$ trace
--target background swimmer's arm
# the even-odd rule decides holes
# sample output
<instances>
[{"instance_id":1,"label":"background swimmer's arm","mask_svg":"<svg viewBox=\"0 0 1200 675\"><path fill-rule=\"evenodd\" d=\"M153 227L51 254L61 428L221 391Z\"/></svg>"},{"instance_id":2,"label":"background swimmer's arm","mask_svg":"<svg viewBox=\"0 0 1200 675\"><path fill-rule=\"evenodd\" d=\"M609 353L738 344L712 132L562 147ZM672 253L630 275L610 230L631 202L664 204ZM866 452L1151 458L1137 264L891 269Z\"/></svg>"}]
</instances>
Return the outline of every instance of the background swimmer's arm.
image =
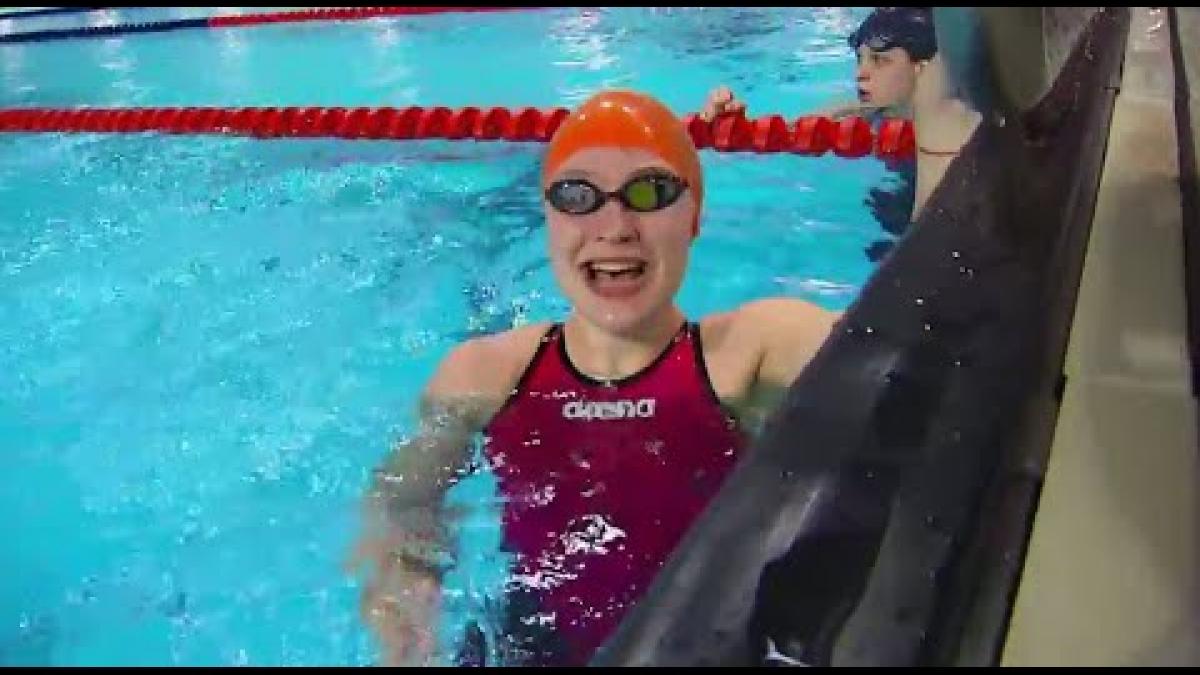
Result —
<instances>
[{"instance_id":1,"label":"background swimmer's arm","mask_svg":"<svg viewBox=\"0 0 1200 675\"><path fill-rule=\"evenodd\" d=\"M746 113L746 104L737 98L727 86L721 85L712 91L699 114L701 119L710 122L720 115L732 113Z\"/></svg>"},{"instance_id":2,"label":"background swimmer's arm","mask_svg":"<svg viewBox=\"0 0 1200 675\"><path fill-rule=\"evenodd\" d=\"M856 116L867 116L875 113L881 110L881 107L862 103L858 101L850 101L841 103L834 104L820 110L808 114L816 116L828 117L835 120L841 119L845 117Z\"/></svg>"},{"instance_id":3,"label":"background swimmer's arm","mask_svg":"<svg viewBox=\"0 0 1200 675\"><path fill-rule=\"evenodd\" d=\"M698 115L706 121L712 122L719 115L733 113L740 113L745 115L747 110L746 103L737 98L735 94L726 86L722 85L712 91ZM850 116L866 116L877 112L882 108L854 100L835 103L822 109L804 114L839 119Z\"/></svg>"}]
</instances>

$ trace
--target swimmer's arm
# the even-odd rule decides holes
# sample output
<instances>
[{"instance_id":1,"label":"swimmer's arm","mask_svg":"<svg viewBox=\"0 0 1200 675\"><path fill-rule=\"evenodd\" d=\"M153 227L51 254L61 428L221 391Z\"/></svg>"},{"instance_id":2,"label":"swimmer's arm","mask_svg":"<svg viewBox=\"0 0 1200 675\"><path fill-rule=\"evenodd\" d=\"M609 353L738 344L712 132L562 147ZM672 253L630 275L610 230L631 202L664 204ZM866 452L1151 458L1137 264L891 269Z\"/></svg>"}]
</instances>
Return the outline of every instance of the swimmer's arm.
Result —
<instances>
[{"instance_id":1,"label":"swimmer's arm","mask_svg":"<svg viewBox=\"0 0 1200 675\"><path fill-rule=\"evenodd\" d=\"M506 400L548 325L538 324L495 335L470 340L456 347L442 362L422 394L418 428L413 438L397 448L376 472L368 502L375 510L401 525L418 526L424 522L441 519L440 507L445 493L454 483L467 462L474 440Z\"/></svg>"},{"instance_id":2,"label":"swimmer's arm","mask_svg":"<svg viewBox=\"0 0 1200 675\"><path fill-rule=\"evenodd\" d=\"M770 393L770 398L779 398L816 354L830 333L840 314L822 308L810 302L795 298L770 298L751 303L743 307L739 321L746 323L757 336L762 348L762 358L758 368L756 388Z\"/></svg>"},{"instance_id":3,"label":"swimmer's arm","mask_svg":"<svg viewBox=\"0 0 1200 675\"><path fill-rule=\"evenodd\" d=\"M361 597L362 616L380 642L382 663L386 665L428 665L434 652L434 628L439 610L441 578L447 566L453 563L442 504L444 495L467 458L473 434L480 429L488 411L487 398L476 393L479 361L478 348L467 343L447 356L421 395L418 428L412 439L397 446L375 472L364 502L365 533L358 540L349 562L351 570L367 567L372 572Z\"/></svg>"},{"instance_id":4,"label":"swimmer's arm","mask_svg":"<svg viewBox=\"0 0 1200 675\"><path fill-rule=\"evenodd\" d=\"M835 120L839 120L846 117L857 116L866 116L878 113L884 109L879 106L869 104L865 104L856 100L852 100L830 105L811 114L817 116L827 117Z\"/></svg>"},{"instance_id":5,"label":"swimmer's arm","mask_svg":"<svg viewBox=\"0 0 1200 675\"><path fill-rule=\"evenodd\" d=\"M700 112L699 117L708 122L712 122L719 116L725 114L747 114L747 107L745 102L737 98L735 94L727 87L722 85L711 92ZM827 117L837 120L851 116L865 116L879 111L881 107L863 103L856 100L840 102L810 113L807 115Z\"/></svg>"},{"instance_id":6,"label":"swimmer's arm","mask_svg":"<svg viewBox=\"0 0 1200 675\"><path fill-rule=\"evenodd\" d=\"M446 357L421 395L416 432L412 438L398 445L375 471L367 501L377 515L411 526L434 517L444 495L466 464L473 436L481 430L495 405L490 397L481 392L476 380L483 364L478 343L469 342L462 345Z\"/></svg>"}]
</instances>

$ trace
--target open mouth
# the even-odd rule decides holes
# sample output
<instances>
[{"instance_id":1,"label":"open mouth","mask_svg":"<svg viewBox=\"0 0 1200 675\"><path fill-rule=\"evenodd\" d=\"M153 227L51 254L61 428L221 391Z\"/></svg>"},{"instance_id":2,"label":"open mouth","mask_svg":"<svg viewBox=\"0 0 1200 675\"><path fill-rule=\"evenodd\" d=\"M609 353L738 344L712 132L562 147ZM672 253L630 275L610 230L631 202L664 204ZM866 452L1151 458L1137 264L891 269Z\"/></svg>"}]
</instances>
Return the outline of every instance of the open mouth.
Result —
<instances>
[{"instance_id":1,"label":"open mouth","mask_svg":"<svg viewBox=\"0 0 1200 675\"><path fill-rule=\"evenodd\" d=\"M645 261L629 259L631 260L616 260L588 261L581 266L583 274L590 289L600 295L610 297L628 296L637 292L642 286L646 276L647 265Z\"/></svg>"},{"instance_id":2,"label":"open mouth","mask_svg":"<svg viewBox=\"0 0 1200 675\"><path fill-rule=\"evenodd\" d=\"M859 88L857 91L858 100L865 103L870 101L871 95L870 93L863 89Z\"/></svg>"},{"instance_id":3,"label":"open mouth","mask_svg":"<svg viewBox=\"0 0 1200 675\"><path fill-rule=\"evenodd\" d=\"M603 279L610 280L626 279L626 280L639 278L645 273L646 263L639 261L617 262L605 262L595 261L582 264L589 281L594 281Z\"/></svg>"}]
</instances>

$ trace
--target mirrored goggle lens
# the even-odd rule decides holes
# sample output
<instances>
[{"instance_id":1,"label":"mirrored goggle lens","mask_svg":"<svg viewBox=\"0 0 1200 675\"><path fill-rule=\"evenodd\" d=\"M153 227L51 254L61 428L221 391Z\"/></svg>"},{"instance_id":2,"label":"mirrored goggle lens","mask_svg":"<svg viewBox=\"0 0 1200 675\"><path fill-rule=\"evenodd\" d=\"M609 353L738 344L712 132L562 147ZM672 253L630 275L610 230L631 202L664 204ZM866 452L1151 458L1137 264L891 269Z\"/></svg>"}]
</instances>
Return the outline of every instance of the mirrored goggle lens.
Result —
<instances>
[{"instance_id":1,"label":"mirrored goggle lens","mask_svg":"<svg viewBox=\"0 0 1200 675\"><path fill-rule=\"evenodd\" d=\"M585 181L579 180L564 180L552 184L547 192L547 200L558 210L572 214L585 214L599 209L606 200L604 194L596 187Z\"/></svg>"}]
</instances>

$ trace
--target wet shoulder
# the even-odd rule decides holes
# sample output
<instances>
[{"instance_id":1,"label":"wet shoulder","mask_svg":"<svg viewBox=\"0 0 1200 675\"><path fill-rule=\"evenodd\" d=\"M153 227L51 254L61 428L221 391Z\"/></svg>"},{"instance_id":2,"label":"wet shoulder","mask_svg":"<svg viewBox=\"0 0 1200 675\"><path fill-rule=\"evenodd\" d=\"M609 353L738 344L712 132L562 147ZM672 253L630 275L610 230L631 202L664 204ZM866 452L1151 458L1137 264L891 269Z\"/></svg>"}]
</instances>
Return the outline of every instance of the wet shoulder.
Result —
<instances>
[{"instance_id":1,"label":"wet shoulder","mask_svg":"<svg viewBox=\"0 0 1200 675\"><path fill-rule=\"evenodd\" d=\"M763 355L762 345L759 337L745 330L740 324L739 310L709 315L698 322L703 357L712 387L722 403L737 409L743 406L747 400Z\"/></svg>"},{"instance_id":2,"label":"wet shoulder","mask_svg":"<svg viewBox=\"0 0 1200 675\"><path fill-rule=\"evenodd\" d=\"M761 354L758 377L764 384L781 386L791 382L815 355L830 333L840 314L803 299L786 297L776 297L751 302L739 307L736 332L746 340L756 345Z\"/></svg>"},{"instance_id":3,"label":"wet shoulder","mask_svg":"<svg viewBox=\"0 0 1200 675\"><path fill-rule=\"evenodd\" d=\"M536 353L542 338L553 324L543 322L469 340L454 348L444 359L435 378L430 392L441 397L459 398L464 397L478 398L498 406L505 400Z\"/></svg>"},{"instance_id":4,"label":"wet shoulder","mask_svg":"<svg viewBox=\"0 0 1200 675\"><path fill-rule=\"evenodd\" d=\"M806 300L788 297L775 297L750 301L730 311L709 316L701 321L701 330L707 352L710 345L714 351L727 348L743 352L763 351L770 346L774 338L782 336L796 337L814 334L820 336L827 332L830 325L838 315Z\"/></svg>"}]
</instances>

